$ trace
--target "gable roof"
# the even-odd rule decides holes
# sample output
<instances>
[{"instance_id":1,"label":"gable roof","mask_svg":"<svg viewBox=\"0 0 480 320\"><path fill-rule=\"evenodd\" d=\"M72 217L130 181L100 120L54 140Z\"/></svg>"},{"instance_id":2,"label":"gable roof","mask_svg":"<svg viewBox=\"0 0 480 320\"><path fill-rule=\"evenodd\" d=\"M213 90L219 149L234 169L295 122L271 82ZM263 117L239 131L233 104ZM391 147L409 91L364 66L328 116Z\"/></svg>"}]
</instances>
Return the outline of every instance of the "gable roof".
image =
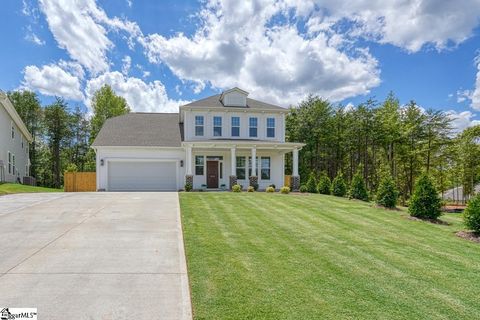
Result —
<instances>
[{"instance_id":1,"label":"gable roof","mask_svg":"<svg viewBox=\"0 0 480 320\"><path fill-rule=\"evenodd\" d=\"M184 105L184 107L193 107L214 108L234 108L232 107L227 107L222 103L221 98L222 94L218 94L196 101L192 102L188 104ZM247 107L237 107L240 108L245 108L265 110L286 110L285 108L275 105L263 102L255 99L247 98Z\"/></svg>"},{"instance_id":2,"label":"gable roof","mask_svg":"<svg viewBox=\"0 0 480 320\"><path fill-rule=\"evenodd\" d=\"M0 90L0 105L2 105L5 109L9 115L10 117L17 126L29 143L33 142L33 138L21 118L12 104L5 93Z\"/></svg>"},{"instance_id":3,"label":"gable roof","mask_svg":"<svg viewBox=\"0 0 480 320\"><path fill-rule=\"evenodd\" d=\"M181 147L181 143L183 139L183 124L179 123L179 113L130 113L124 115L108 119L104 124L91 147L108 146L125 146L148 147Z\"/></svg>"}]
</instances>

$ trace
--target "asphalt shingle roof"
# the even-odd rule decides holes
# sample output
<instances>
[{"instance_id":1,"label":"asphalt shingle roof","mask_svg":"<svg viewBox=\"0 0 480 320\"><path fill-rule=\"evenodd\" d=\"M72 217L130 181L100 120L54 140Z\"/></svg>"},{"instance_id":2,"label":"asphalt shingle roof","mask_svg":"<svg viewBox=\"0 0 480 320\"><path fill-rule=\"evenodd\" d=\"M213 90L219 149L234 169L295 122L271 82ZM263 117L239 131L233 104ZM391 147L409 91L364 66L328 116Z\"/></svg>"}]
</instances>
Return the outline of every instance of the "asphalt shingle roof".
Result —
<instances>
[{"instance_id":1,"label":"asphalt shingle roof","mask_svg":"<svg viewBox=\"0 0 480 320\"><path fill-rule=\"evenodd\" d=\"M183 124L179 123L179 113L130 113L125 115L108 119L103 126L92 145L93 147L104 146L121 146L176 147L180 147L183 139Z\"/></svg>"},{"instance_id":2,"label":"asphalt shingle roof","mask_svg":"<svg viewBox=\"0 0 480 320\"><path fill-rule=\"evenodd\" d=\"M224 106L220 99L220 94L212 96L196 101L190 103L185 105L189 107L198 107L221 108L230 108ZM259 109L282 110L286 109L279 106L269 104L264 102L249 98L247 98L247 108L254 109Z\"/></svg>"}]
</instances>

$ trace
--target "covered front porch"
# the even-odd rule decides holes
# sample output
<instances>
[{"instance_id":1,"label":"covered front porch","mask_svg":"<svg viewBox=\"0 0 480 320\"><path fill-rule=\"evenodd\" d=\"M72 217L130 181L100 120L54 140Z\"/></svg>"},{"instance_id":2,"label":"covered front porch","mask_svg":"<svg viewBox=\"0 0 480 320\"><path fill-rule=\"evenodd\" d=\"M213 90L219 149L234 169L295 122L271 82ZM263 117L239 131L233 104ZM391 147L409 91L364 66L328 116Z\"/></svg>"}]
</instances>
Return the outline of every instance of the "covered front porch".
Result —
<instances>
[{"instance_id":1,"label":"covered front porch","mask_svg":"<svg viewBox=\"0 0 480 320\"><path fill-rule=\"evenodd\" d=\"M303 145L298 143L275 143L259 141L244 141L234 140L232 141L211 141L183 142L186 154L185 173L185 182L191 184L194 189L205 189L209 190L226 189L230 190L233 185L238 183L244 188L250 185L257 185L259 189L264 189L273 184L278 189L284 185L285 163L285 154L293 152L292 183L291 188L298 191L300 180L298 173L298 152Z\"/></svg>"}]
</instances>

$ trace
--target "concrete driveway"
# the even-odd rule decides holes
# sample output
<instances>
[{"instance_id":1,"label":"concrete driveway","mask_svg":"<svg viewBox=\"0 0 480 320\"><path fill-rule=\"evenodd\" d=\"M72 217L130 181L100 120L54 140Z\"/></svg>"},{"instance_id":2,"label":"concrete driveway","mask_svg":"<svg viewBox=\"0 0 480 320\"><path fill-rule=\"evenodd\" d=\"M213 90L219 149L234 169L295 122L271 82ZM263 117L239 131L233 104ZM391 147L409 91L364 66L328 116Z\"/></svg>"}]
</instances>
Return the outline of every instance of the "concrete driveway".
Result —
<instances>
[{"instance_id":1,"label":"concrete driveway","mask_svg":"<svg viewBox=\"0 0 480 320\"><path fill-rule=\"evenodd\" d=\"M178 193L59 193L55 194L19 194L0 197L0 307L37 307L39 320L46 319L191 319L192 315L180 219Z\"/></svg>"}]
</instances>

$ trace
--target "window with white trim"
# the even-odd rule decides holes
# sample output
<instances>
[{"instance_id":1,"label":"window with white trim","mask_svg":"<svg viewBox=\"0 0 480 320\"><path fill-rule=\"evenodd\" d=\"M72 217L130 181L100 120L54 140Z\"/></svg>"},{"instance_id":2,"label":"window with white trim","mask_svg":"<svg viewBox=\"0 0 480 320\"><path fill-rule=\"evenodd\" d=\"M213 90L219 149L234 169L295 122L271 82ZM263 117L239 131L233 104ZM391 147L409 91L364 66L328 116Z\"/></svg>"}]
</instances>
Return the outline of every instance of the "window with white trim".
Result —
<instances>
[{"instance_id":1,"label":"window with white trim","mask_svg":"<svg viewBox=\"0 0 480 320\"><path fill-rule=\"evenodd\" d=\"M240 117L235 116L231 118L231 136L234 137L239 137L240 135Z\"/></svg>"},{"instance_id":2,"label":"window with white trim","mask_svg":"<svg viewBox=\"0 0 480 320\"><path fill-rule=\"evenodd\" d=\"M258 135L258 118L254 117L250 117L249 120L249 136L252 137L257 137Z\"/></svg>"},{"instance_id":3,"label":"window with white trim","mask_svg":"<svg viewBox=\"0 0 480 320\"><path fill-rule=\"evenodd\" d=\"M195 116L195 136L203 136L204 134L204 117L202 116Z\"/></svg>"},{"instance_id":4,"label":"window with white trim","mask_svg":"<svg viewBox=\"0 0 480 320\"><path fill-rule=\"evenodd\" d=\"M268 118L266 119L267 131L267 137L270 138L274 138L275 136L275 118Z\"/></svg>"},{"instance_id":5,"label":"window with white trim","mask_svg":"<svg viewBox=\"0 0 480 320\"><path fill-rule=\"evenodd\" d=\"M213 136L222 136L222 117L218 116L214 116L213 119Z\"/></svg>"},{"instance_id":6,"label":"window with white trim","mask_svg":"<svg viewBox=\"0 0 480 320\"><path fill-rule=\"evenodd\" d=\"M204 175L204 157L202 154L201 156L197 155L196 157L195 155L195 175Z\"/></svg>"},{"instance_id":7,"label":"window with white trim","mask_svg":"<svg viewBox=\"0 0 480 320\"><path fill-rule=\"evenodd\" d=\"M12 174L15 175L16 173L15 157L15 154L12 154Z\"/></svg>"},{"instance_id":8,"label":"window with white trim","mask_svg":"<svg viewBox=\"0 0 480 320\"><path fill-rule=\"evenodd\" d=\"M236 159L236 175L238 180L244 180L246 177L245 172L246 174L246 158L243 156L237 156Z\"/></svg>"},{"instance_id":9,"label":"window with white trim","mask_svg":"<svg viewBox=\"0 0 480 320\"><path fill-rule=\"evenodd\" d=\"M11 126L11 138L14 139L15 137L15 129L12 121Z\"/></svg>"},{"instance_id":10,"label":"window with white trim","mask_svg":"<svg viewBox=\"0 0 480 320\"><path fill-rule=\"evenodd\" d=\"M271 158L269 157L261 157L261 179L264 180L270 180L270 176Z\"/></svg>"}]
</instances>

